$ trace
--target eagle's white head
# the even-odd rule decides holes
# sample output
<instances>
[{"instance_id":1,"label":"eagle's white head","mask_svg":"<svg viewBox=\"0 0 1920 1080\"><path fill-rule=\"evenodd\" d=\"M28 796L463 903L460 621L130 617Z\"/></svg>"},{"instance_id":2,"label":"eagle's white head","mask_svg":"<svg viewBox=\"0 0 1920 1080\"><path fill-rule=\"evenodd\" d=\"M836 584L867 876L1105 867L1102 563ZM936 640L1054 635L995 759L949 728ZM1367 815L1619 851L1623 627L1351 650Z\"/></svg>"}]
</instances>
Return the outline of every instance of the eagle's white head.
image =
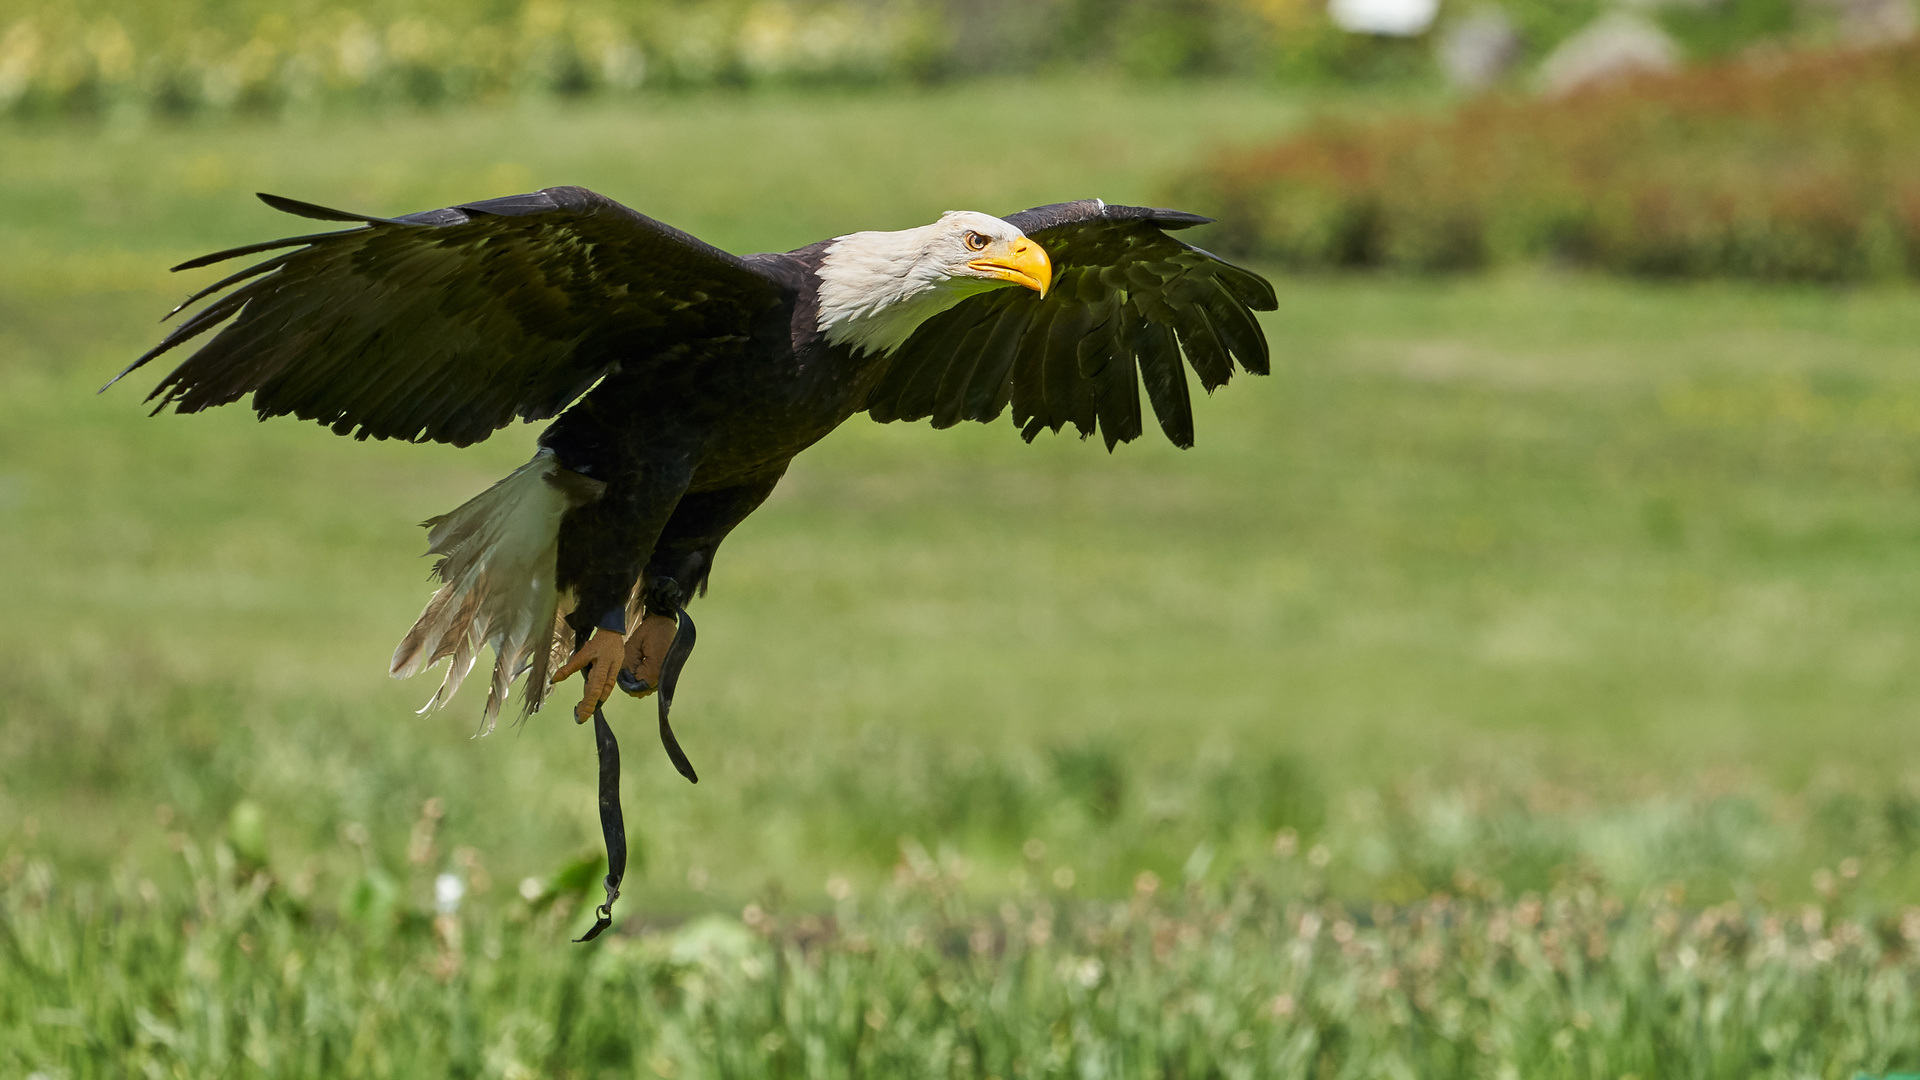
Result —
<instances>
[{"instance_id":1,"label":"eagle's white head","mask_svg":"<svg viewBox=\"0 0 1920 1080\"><path fill-rule=\"evenodd\" d=\"M1006 221L973 211L949 211L933 224L896 232L860 232L838 237L827 245L820 268L818 329L834 344L848 344L858 351L891 353L924 322L969 296L1009 284L1025 286L1045 295L1052 281L1052 264L1043 248Z\"/></svg>"}]
</instances>

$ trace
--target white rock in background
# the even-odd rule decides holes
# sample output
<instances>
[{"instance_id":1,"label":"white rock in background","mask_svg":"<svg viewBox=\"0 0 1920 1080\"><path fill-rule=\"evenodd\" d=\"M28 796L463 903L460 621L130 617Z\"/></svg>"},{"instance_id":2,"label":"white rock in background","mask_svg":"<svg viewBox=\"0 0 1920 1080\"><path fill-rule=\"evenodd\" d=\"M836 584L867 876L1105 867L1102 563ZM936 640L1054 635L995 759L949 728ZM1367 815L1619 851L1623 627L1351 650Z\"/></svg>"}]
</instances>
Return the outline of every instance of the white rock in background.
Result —
<instances>
[{"instance_id":1,"label":"white rock in background","mask_svg":"<svg viewBox=\"0 0 1920 1080\"><path fill-rule=\"evenodd\" d=\"M1418 36L1431 27L1438 12L1439 0L1329 0L1329 15L1338 26L1350 32L1402 37Z\"/></svg>"},{"instance_id":2,"label":"white rock in background","mask_svg":"<svg viewBox=\"0 0 1920 1080\"><path fill-rule=\"evenodd\" d=\"M1633 74L1672 71L1680 65L1681 51L1672 38L1644 16L1617 10L1598 19L1556 47L1542 63L1537 77L1540 90L1549 96L1563 94L1582 87Z\"/></svg>"},{"instance_id":3,"label":"white rock in background","mask_svg":"<svg viewBox=\"0 0 1920 1080\"><path fill-rule=\"evenodd\" d=\"M1837 11L1839 36L1849 44L1865 46L1891 44L1912 38L1920 26L1913 0L1809 0L1809 6L1826 8Z\"/></svg>"},{"instance_id":4,"label":"white rock in background","mask_svg":"<svg viewBox=\"0 0 1920 1080\"><path fill-rule=\"evenodd\" d=\"M1518 58L1521 42L1517 31L1504 13L1495 7L1478 11L1448 25L1442 33L1436 47L1439 65L1453 85L1470 90L1485 89L1507 72Z\"/></svg>"}]
</instances>

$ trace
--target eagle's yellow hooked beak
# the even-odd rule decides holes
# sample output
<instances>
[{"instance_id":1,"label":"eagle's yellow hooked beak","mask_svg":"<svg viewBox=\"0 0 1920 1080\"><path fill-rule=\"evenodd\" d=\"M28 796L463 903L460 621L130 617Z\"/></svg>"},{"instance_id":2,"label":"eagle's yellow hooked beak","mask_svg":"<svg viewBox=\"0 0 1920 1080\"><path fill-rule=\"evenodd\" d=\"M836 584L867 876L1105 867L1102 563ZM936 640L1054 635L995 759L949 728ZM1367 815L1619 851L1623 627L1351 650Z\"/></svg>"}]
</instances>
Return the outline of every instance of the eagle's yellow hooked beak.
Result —
<instances>
[{"instance_id":1,"label":"eagle's yellow hooked beak","mask_svg":"<svg viewBox=\"0 0 1920 1080\"><path fill-rule=\"evenodd\" d=\"M970 268L999 279L1021 285L1039 292L1043 298L1051 287L1052 271L1050 260L1043 248L1030 239L1023 237L1006 246L994 245L1001 250L967 263Z\"/></svg>"}]
</instances>

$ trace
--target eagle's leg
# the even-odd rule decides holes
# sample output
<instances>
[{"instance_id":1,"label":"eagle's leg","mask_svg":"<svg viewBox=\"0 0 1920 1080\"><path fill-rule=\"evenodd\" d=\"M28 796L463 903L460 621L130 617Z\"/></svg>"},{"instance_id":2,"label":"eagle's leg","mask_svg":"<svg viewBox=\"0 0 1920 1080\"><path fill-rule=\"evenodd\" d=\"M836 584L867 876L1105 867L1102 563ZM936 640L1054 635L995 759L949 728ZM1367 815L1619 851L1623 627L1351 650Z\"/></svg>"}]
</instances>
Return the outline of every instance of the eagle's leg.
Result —
<instances>
[{"instance_id":1,"label":"eagle's leg","mask_svg":"<svg viewBox=\"0 0 1920 1080\"><path fill-rule=\"evenodd\" d=\"M570 510L561 520L556 578L559 588L572 590L578 601L566 621L574 633L575 653L554 676L554 683L583 672L583 695L573 712L582 724L612 695L626 660L628 636L638 629L629 622L626 606L650 554L690 484L696 455L681 445L634 446L607 439L592 415L570 425L571 411L542 436L542 444L555 450L563 467L591 476L606 475L606 488L598 500Z\"/></svg>"},{"instance_id":2,"label":"eagle's leg","mask_svg":"<svg viewBox=\"0 0 1920 1080\"><path fill-rule=\"evenodd\" d=\"M704 592L715 551L727 534L765 501L785 472L785 464L748 483L684 495L661 533L643 573L642 602L644 617L638 629L627 638L626 663L618 681L622 690L635 697L646 697L661 688L662 668L679 627L677 615L694 595Z\"/></svg>"}]
</instances>

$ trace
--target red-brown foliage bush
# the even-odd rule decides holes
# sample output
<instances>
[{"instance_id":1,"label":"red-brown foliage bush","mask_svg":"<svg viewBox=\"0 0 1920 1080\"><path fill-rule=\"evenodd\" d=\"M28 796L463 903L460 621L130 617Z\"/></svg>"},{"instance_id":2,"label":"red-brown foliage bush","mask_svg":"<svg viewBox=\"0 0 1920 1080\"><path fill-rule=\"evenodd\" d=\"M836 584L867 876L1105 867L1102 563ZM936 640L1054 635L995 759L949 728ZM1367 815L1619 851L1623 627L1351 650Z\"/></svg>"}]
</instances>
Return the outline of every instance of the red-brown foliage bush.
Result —
<instances>
[{"instance_id":1,"label":"red-brown foliage bush","mask_svg":"<svg viewBox=\"0 0 1920 1080\"><path fill-rule=\"evenodd\" d=\"M1302 267L1380 267L1425 271L1475 268L1508 258L1547 258L1640 275L1724 276L1835 281L1920 273L1920 44L1892 48L1768 57L1613 84L1549 100L1486 99L1441 118L1408 118L1376 124L1325 122L1271 148L1224 157L1181 181L1179 199L1216 213L1224 222L1212 242L1222 249Z\"/></svg>"}]
</instances>

